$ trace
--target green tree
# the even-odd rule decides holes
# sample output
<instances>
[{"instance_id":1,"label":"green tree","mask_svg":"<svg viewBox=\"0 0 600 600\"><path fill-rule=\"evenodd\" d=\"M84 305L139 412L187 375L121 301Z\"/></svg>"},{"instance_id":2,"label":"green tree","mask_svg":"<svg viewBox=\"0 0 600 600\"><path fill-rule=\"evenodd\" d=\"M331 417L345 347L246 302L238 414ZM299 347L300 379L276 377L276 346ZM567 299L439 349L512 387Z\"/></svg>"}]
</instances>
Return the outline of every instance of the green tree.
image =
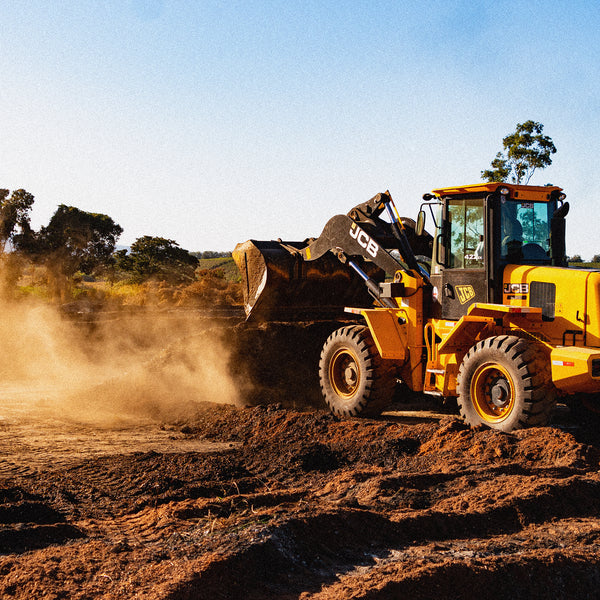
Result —
<instances>
[{"instance_id":1,"label":"green tree","mask_svg":"<svg viewBox=\"0 0 600 600\"><path fill-rule=\"evenodd\" d=\"M481 172L482 179L491 182L510 182L518 184L522 183L527 184L536 170L545 168L552 163L551 155L556 153L556 148L550 137L542 135L543 124L529 120L521 124L517 123L515 132L510 134L503 138L503 152L499 152L491 163L492 168Z\"/></svg>"},{"instance_id":2,"label":"green tree","mask_svg":"<svg viewBox=\"0 0 600 600\"><path fill-rule=\"evenodd\" d=\"M600 254L595 254L592 258L592 263L600 263Z\"/></svg>"},{"instance_id":3,"label":"green tree","mask_svg":"<svg viewBox=\"0 0 600 600\"><path fill-rule=\"evenodd\" d=\"M34 202L34 196L23 189L14 190L9 196L9 189L0 189L0 251L4 252L8 243L13 241L16 236L26 235L30 230L30 211ZM20 233L16 232L19 228Z\"/></svg>"},{"instance_id":4,"label":"green tree","mask_svg":"<svg viewBox=\"0 0 600 600\"><path fill-rule=\"evenodd\" d=\"M116 266L119 270L130 273L135 281L144 281L150 278L172 282L194 281L194 272L198 264L198 259L186 250L179 247L178 243L173 240L160 237L144 236L134 241L128 254L126 250L121 250L115 253Z\"/></svg>"},{"instance_id":5,"label":"green tree","mask_svg":"<svg viewBox=\"0 0 600 600\"><path fill-rule=\"evenodd\" d=\"M64 275L69 276L78 271L90 273L111 263L116 243L123 230L111 217L103 214L86 212L74 207L60 204L47 226L41 228L40 232L29 237L23 249L47 264L51 264Z\"/></svg>"}]
</instances>

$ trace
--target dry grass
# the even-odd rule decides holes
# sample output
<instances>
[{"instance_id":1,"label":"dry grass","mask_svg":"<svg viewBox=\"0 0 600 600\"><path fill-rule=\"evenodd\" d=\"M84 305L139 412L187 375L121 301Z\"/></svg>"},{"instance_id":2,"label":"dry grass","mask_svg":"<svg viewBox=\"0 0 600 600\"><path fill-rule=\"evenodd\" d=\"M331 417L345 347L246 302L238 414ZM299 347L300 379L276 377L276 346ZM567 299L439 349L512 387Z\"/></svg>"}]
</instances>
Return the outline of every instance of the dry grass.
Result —
<instances>
[{"instance_id":1,"label":"dry grass","mask_svg":"<svg viewBox=\"0 0 600 600\"><path fill-rule=\"evenodd\" d=\"M8 291L14 294L43 300L47 302L62 304L73 302L87 302L99 307L166 307L209 308L242 305L241 284L231 281L220 268L196 270L196 279L188 284L172 284L162 281L149 281L142 283L131 283L126 281L112 282L106 279L86 282L81 276L57 282L44 266L27 265Z\"/></svg>"}]
</instances>

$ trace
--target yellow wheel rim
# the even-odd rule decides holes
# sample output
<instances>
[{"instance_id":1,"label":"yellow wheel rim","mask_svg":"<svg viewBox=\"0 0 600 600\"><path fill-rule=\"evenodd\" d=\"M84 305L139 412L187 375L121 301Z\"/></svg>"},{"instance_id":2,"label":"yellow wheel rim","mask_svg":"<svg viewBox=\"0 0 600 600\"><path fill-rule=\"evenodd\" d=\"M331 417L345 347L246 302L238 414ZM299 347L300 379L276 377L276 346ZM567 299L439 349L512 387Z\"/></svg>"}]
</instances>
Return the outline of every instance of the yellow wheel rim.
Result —
<instances>
[{"instance_id":1,"label":"yellow wheel rim","mask_svg":"<svg viewBox=\"0 0 600 600\"><path fill-rule=\"evenodd\" d=\"M472 377L470 389L471 400L476 411L481 419L487 422L495 423L505 420L512 412L515 405L515 388L511 376L505 368L495 363L480 365Z\"/></svg>"},{"instance_id":2,"label":"yellow wheel rim","mask_svg":"<svg viewBox=\"0 0 600 600\"><path fill-rule=\"evenodd\" d=\"M358 359L355 354L347 349L340 349L333 356L329 364L329 379L336 394L344 398L350 398L355 394L360 384L361 374Z\"/></svg>"}]
</instances>

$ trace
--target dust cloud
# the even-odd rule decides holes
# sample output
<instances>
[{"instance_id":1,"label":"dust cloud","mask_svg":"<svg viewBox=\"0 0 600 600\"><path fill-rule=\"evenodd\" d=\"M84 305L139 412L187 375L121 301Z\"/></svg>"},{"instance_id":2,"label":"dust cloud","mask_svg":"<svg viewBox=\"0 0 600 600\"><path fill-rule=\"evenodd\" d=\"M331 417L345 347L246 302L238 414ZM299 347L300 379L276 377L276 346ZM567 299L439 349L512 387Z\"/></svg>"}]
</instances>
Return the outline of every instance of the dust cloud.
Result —
<instances>
[{"instance_id":1,"label":"dust cloud","mask_svg":"<svg viewBox=\"0 0 600 600\"><path fill-rule=\"evenodd\" d=\"M179 313L154 310L117 311L113 313L64 315L60 309L40 301L19 301L3 298L0 303L0 394L4 401L17 389L21 408L39 416L43 414L89 424L111 427L143 420L175 422L193 416L199 402L239 403L238 387L229 373L229 353L223 329L200 318L198 313Z\"/></svg>"}]
</instances>

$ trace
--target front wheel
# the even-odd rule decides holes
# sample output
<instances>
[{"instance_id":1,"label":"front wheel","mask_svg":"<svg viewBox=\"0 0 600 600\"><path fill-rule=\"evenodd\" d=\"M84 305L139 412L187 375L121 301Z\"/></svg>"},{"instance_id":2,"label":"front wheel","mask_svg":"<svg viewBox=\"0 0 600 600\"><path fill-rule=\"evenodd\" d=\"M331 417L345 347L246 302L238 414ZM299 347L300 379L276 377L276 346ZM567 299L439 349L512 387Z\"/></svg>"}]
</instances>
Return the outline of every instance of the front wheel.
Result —
<instances>
[{"instance_id":1,"label":"front wheel","mask_svg":"<svg viewBox=\"0 0 600 600\"><path fill-rule=\"evenodd\" d=\"M527 426L539 426L547 424L554 406L556 393L551 378L549 361L542 345L514 336L499 336L480 341L467 352L459 369L457 380L458 404L462 418L470 425L484 425L507 432Z\"/></svg>"},{"instance_id":2,"label":"front wheel","mask_svg":"<svg viewBox=\"0 0 600 600\"><path fill-rule=\"evenodd\" d=\"M396 376L394 363L382 359L367 326L347 326L334 331L325 342L320 359L319 368L320 384L326 403L334 414L345 417L377 414L391 402L396 384Z\"/></svg>"}]
</instances>

